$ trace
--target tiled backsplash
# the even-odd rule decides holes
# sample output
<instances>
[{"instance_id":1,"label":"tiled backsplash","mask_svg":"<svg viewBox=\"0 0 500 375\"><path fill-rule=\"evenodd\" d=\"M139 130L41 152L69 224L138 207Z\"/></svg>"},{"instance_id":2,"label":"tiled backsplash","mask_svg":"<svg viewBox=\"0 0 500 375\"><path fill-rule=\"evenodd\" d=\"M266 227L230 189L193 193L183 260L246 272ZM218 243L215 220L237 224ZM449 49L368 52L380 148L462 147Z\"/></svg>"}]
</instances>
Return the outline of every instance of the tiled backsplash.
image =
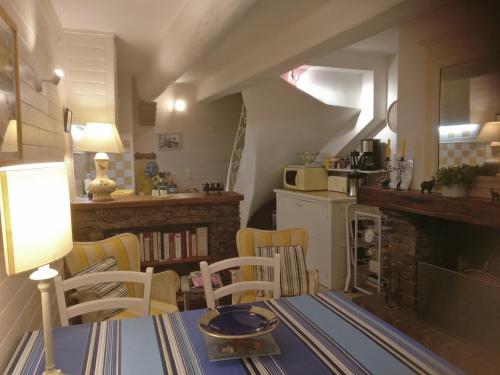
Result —
<instances>
[{"instance_id":1,"label":"tiled backsplash","mask_svg":"<svg viewBox=\"0 0 500 375\"><path fill-rule=\"evenodd\" d=\"M110 159L109 163L108 176L115 181L116 181L118 189L134 189L133 174L133 155L131 149L131 135L120 135L125 149L124 153L120 154L110 154Z\"/></svg>"},{"instance_id":2,"label":"tiled backsplash","mask_svg":"<svg viewBox=\"0 0 500 375\"><path fill-rule=\"evenodd\" d=\"M475 165L483 165L486 159L486 143L466 142L458 142L456 143L440 143L439 150L440 166L452 166L464 164Z\"/></svg>"}]
</instances>

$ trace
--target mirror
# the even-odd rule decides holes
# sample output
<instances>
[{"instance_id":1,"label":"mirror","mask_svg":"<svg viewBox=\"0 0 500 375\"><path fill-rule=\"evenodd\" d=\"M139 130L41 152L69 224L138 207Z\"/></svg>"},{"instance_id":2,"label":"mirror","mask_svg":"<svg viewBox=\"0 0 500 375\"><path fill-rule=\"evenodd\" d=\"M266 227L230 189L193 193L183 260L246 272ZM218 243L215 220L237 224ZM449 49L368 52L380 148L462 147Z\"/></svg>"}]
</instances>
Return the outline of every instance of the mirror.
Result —
<instances>
[{"instance_id":1,"label":"mirror","mask_svg":"<svg viewBox=\"0 0 500 375\"><path fill-rule=\"evenodd\" d=\"M491 158L492 153L491 142L478 142L477 138L485 123L500 121L500 64L492 59L492 61L478 61L451 66L442 69L440 82L439 135L439 167L464 164L481 165L487 160Z\"/></svg>"},{"instance_id":2,"label":"mirror","mask_svg":"<svg viewBox=\"0 0 500 375\"><path fill-rule=\"evenodd\" d=\"M20 160L22 151L20 109L19 74L18 63L17 40L17 35L15 26L12 20L4 12L0 12L0 114L0 165L8 164Z\"/></svg>"}]
</instances>

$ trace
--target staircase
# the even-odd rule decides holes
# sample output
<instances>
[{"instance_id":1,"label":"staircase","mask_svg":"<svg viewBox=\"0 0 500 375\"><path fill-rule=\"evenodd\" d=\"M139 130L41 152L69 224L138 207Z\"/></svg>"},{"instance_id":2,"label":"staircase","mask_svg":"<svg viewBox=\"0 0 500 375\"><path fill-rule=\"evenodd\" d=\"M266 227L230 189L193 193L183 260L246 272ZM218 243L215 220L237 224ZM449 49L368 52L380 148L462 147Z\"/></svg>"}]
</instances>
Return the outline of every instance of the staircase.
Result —
<instances>
[{"instance_id":1,"label":"staircase","mask_svg":"<svg viewBox=\"0 0 500 375\"><path fill-rule=\"evenodd\" d=\"M245 137L247 121L247 114L245 105L243 103L242 109L233 147L230 161L228 171L226 183L226 191L233 191L234 185L235 185L239 169L245 142Z\"/></svg>"}]
</instances>

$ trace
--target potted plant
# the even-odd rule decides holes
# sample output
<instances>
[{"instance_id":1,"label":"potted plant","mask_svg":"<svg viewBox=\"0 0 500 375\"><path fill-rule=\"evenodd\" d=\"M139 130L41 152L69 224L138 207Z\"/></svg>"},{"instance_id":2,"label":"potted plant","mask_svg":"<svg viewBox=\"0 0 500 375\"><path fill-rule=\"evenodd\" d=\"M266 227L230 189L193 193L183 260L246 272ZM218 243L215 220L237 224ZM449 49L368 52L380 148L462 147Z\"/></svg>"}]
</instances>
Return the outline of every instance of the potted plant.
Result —
<instances>
[{"instance_id":1,"label":"potted plant","mask_svg":"<svg viewBox=\"0 0 500 375\"><path fill-rule=\"evenodd\" d=\"M465 164L459 166L441 167L436 174L436 183L441 189L442 195L448 197L464 197L467 195L467 191L471 189L474 185L476 180L478 171L477 167Z\"/></svg>"}]
</instances>

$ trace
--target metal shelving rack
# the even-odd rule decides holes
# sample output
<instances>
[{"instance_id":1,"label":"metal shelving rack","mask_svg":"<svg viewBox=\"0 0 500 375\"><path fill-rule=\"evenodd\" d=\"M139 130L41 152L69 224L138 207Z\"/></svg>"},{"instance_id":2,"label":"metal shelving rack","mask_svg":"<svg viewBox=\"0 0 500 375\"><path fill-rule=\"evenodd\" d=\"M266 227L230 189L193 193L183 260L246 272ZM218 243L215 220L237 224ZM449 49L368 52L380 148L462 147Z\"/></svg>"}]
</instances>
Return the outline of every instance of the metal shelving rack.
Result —
<instances>
[{"instance_id":1,"label":"metal shelving rack","mask_svg":"<svg viewBox=\"0 0 500 375\"><path fill-rule=\"evenodd\" d=\"M353 289L369 294L375 293L380 293L383 285L382 271L382 260L381 256L382 248L386 246L390 237L391 227L390 223L384 216L376 214L359 211L355 211L354 218L354 246L352 250L353 260Z\"/></svg>"}]
</instances>

